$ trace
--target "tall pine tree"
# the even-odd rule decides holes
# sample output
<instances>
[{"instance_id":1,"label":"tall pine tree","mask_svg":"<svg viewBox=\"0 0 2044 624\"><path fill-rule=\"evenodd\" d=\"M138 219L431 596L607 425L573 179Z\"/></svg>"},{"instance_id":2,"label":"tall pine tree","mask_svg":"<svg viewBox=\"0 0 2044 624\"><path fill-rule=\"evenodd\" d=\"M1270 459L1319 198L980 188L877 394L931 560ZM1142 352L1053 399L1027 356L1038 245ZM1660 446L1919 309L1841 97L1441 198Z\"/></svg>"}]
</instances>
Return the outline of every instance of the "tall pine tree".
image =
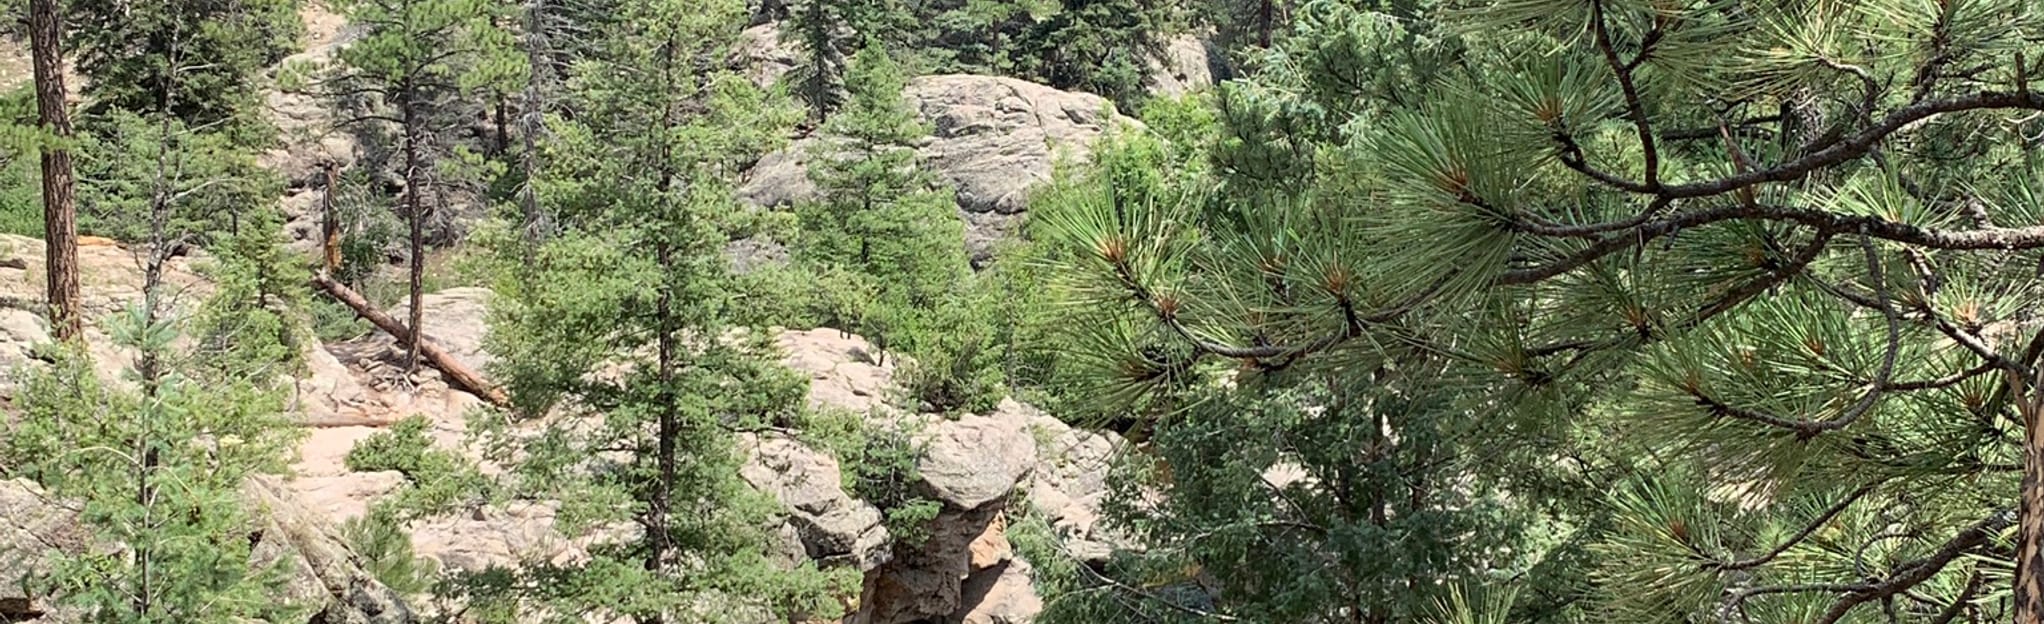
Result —
<instances>
[{"instance_id":1,"label":"tall pine tree","mask_svg":"<svg viewBox=\"0 0 2044 624\"><path fill-rule=\"evenodd\" d=\"M344 0L335 6L365 33L338 53L346 71L322 81L319 91L342 100L371 96L372 105L388 106L347 119L350 124L387 124L394 132L395 151L400 153L399 173L404 183L400 204L407 227L409 334L406 341L407 369L417 368L422 327L426 222L442 195L435 188L442 158L451 149L445 114L464 95L513 82L525 71L510 34L496 23L507 7L491 0Z\"/></svg>"},{"instance_id":2,"label":"tall pine tree","mask_svg":"<svg viewBox=\"0 0 2044 624\"><path fill-rule=\"evenodd\" d=\"M501 287L491 339L507 387L524 413L555 418L543 434L520 445L527 453L514 472L520 488L566 501L579 527L627 524L638 528L637 537L596 549L591 560L565 568L542 565L524 571L545 583L478 584L472 599L514 618L521 603L550 614L604 613L642 622L756 622L763 614L834 616L833 592L846 592L845 579L773 562L767 531L774 504L740 481L733 431L786 421L801 409L804 384L774 362L766 332L733 325L743 315L723 248L738 207L731 188L741 164L766 151L798 113L720 65L742 22L744 5L737 1L664 0L629 4L589 59L575 68L564 104L579 114L554 124L539 188L553 211L558 233L539 244L530 279L507 280ZM506 237L507 265L528 243Z\"/></svg>"}]
</instances>

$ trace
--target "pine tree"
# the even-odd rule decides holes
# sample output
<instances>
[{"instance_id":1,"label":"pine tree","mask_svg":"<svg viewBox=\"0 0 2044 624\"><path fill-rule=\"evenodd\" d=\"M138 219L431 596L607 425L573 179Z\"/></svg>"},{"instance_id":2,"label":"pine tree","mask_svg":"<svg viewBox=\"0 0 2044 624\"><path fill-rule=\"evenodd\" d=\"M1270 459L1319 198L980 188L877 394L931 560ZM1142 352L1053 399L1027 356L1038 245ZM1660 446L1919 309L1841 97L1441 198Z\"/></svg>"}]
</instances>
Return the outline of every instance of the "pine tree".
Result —
<instances>
[{"instance_id":1,"label":"pine tree","mask_svg":"<svg viewBox=\"0 0 2044 624\"><path fill-rule=\"evenodd\" d=\"M36 96L40 125L47 137L39 144L41 152L47 299L56 337L66 341L82 339L83 328L76 244L76 224L77 216L75 182L68 142L72 135L63 70L62 16L55 0L33 0L29 6L29 23Z\"/></svg>"},{"instance_id":2,"label":"pine tree","mask_svg":"<svg viewBox=\"0 0 2044 624\"><path fill-rule=\"evenodd\" d=\"M395 113L373 112L351 118L352 123L383 123L395 127L397 150L402 154L400 172L405 184L401 202L407 227L410 331L406 346L408 371L417 367L419 338L423 333L422 305L426 221L441 197L435 187L441 159L450 146L440 115L462 95L513 82L524 70L509 34L496 23L505 7L491 0L347 0L335 6L366 32L338 54L348 71L320 82L318 91L338 99L375 95Z\"/></svg>"},{"instance_id":3,"label":"pine tree","mask_svg":"<svg viewBox=\"0 0 2044 624\"><path fill-rule=\"evenodd\" d=\"M233 133L245 142L261 142L270 138L258 128L262 73L296 48L301 29L297 0L168 0L140 3L111 0L74 0L66 3L79 71L86 79L85 92L94 114L117 108L140 114L169 113L185 126Z\"/></svg>"},{"instance_id":4,"label":"pine tree","mask_svg":"<svg viewBox=\"0 0 2044 624\"><path fill-rule=\"evenodd\" d=\"M862 334L880 348L879 362L891 348L918 355L915 395L941 409L988 402L993 384L982 376L992 371L985 343L992 338L991 329L972 300L973 281L952 194L919 166L913 144L930 131L900 97L906 78L878 43L871 43L852 58L847 78L851 99L825 126L826 146L809 171L819 190L818 200L799 209L803 232L796 255L825 274L840 277L837 290L861 295L843 298L832 314L843 329Z\"/></svg>"},{"instance_id":5,"label":"pine tree","mask_svg":"<svg viewBox=\"0 0 2044 624\"><path fill-rule=\"evenodd\" d=\"M130 623L220 621L304 617L302 606L278 601L286 570L251 558L250 518L240 498L242 481L252 474L282 470L281 456L293 438L276 395L240 380L199 379L163 371L146 395L105 386L83 354L65 352L50 369L31 375L16 398L24 415L0 432L0 457L16 475L29 477L59 496L83 502L83 521L99 543L120 545L119 550L96 550L61 560L43 583L65 603L93 614L93 621ZM112 325L124 344L147 356L166 356L176 333L171 322L145 324L139 305Z\"/></svg>"},{"instance_id":6,"label":"pine tree","mask_svg":"<svg viewBox=\"0 0 2044 624\"><path fill-rule=\"evenodd\" d=\"M790 31L782 36L799 44L801 58L790 77L793 92L808 106L810 121L821 124L843 103L845 86L846 42L850 39L849 4L848 0L802 0L789 8Z\"/></svg>"},{"instance_id":7,"label":"pine tree","mask_svg":"<svg viewBox=\"0 0 2044 624\"><path fill-rule=\"evenodd\" d=\"M740 213L731 188L740 163L765 152L797 112L732 72L715 69L738 34L743 3L665 0L630 4L584 63L576 65L564 103L579 114L553 123L539 187L558 224L557 234L540 243L534 279L509 279L500 286L490 341L512 399L526 415L552 414L552 424L536 438L506 444L524 450L514 488L564 501L573 528L629 524L643 529L636 537L596 549L591 560L566 567L537 564L517 573L542 582L491 583L488 574L471 582L471 603L495 605L508 620L521 610L560 614L603 613L643 622L757 621L760 613L831 616L837 608L827 597L847 590L844 574L824 575L810 567L786 569L769 557L772 503L740 481L733 431L786 421L801 410L804 383L774 363L766 332L733 325L743 316L723 250L729 220ZM508 236L500 246L510 267L526 244Z\"/></svg>"},{"instance_id":8,"label":"pine tree","mask_svg":"<svg viewBox=\"0 0 2044 624\"><path fill-rule=\"evenodd\" d=\"M2043 242L2029 112L2044 109L2031 72L2040 54L2036 8L2017 1L1679 5L1563 0L1503 0L1430 13L1398 29L1455 39L1448 72L1378 73L1406 67L1328 64L1304 78L1342 82L1373 95L1345 113L1323 107L1337 133L1313 139L1276 124L1233 135L1267 154L1311 154L1312 169L1293 193L1097 205L1062 217L1063 240L1082 252L1067 274L1114 322L1100 324L1095 375L1128 396L1169 396L1169 389L1317 374L1359 375L1388 362L1437 362L1470 418L1501 435L1534 422L1609 432L1607 453L1637 465L1587 461L1584 469L1626 476L1606 499L1584 600L1622 621L2044 621L2044 423L2037 390L2044 343L2030 309ZM1387 36L1361 50L1405 55L1408 38Z\"/></svg>"}]
</instances>

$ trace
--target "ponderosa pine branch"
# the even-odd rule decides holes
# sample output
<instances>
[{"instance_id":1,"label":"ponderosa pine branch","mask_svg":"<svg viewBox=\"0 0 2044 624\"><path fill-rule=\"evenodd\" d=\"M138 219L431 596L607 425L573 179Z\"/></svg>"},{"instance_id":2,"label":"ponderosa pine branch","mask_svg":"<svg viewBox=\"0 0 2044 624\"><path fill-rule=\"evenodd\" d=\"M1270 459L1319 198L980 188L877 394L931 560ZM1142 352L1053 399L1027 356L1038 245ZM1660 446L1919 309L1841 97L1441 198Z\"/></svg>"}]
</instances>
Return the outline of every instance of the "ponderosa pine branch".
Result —
<instances>
[{"instance_id":1,"label":"ponderosa pine branch","mask_svg":"<svg viewBox=\"0 0 2044 624\"><path fill-rule=\"evenodd\" d=\"M1708 564L1712 568L1723 571L1732 571L1749 569L1766 564L1808 538L1853 504L1876 489L1883 481L1877 481L1865 485L1849 494L1826 509L1795 534L1761 555L1755 557L1727 562Z\"/></svg>"},{"instance_id":2,"label":"ponderosa pine branch","mask_svg":"<svg viewBox=\"0 0 2044 624\"><path fill-rule=\"evenodd\" d=\"M1606 23L1603 0L1592 0L1590 23L1595 42L1618 81L1642 148L1644 164L1644 189L1657 193L1661 188L1658 175L1659 159L1653 131L1632 74L1632 65L1621 61L1613 45ZM1643 49L1639 58L1646 57Z\"/></svg>"},{"instance_id":3,"label":"ponderosa pine branch","mask_svg":"<svg viewBox=\"0 0 2044 624\"><path fill-rule=\"evenodd\" d=\"M1586 247L1548 264L1505 271L1498 278L1498 284L1512 285L1533 283L1567 273L1609 255L1686 229L1719 222L1745 219L1794 223L1837 231L1863 231L1874 238L1926 248L1945 250L2026 250L2044 248L2044 226L1963 230L1932 229L1865 215L1849 215L1817 210L1770 205L1753 206L1729 205L1680 213L1598 238ZM1622 222L1569 227L1585 231L1622 226ZM1522 230L1539 227L1521 223L1513 226Z\"/></svg>"},{"instance_id":4,"label":"ponderosa pine branch","mask_svg":"<svg viewBox=\"0 0 2044 624\"><path fill-rule=\"evenodd\" d=\"M1940 114L1980 110L2005 109L2044 110L2044 95L2022 90L2015 92L1986 91L1943 99L1918 101L1893 111L1871 126L1849 137L1821 143L1822 148L1775 166L1736 174L1713 180L1673 185L1635 183L1588 167L1577 146L1574 158L1568 155L1570 138L1564 144L1563 163L1606 186L1630 193L1658 195L1673 199L1697 198L1720 195L1760 183L1793 181L1819 169L1864 156L1889 136L1914 123ZM1650 150L1647 155L1650 163L1654 162L1654 155ZM1649 180L1655 179L1649 166Z\"/></svg>"},{"instance_id":5,"label":"ponderosa pine branch","mask_svg":"<svg viewBox=\"0 0 2044 624\"><path fill-rule=\"evenodd\" d=\"M1576 355L1560 367L1559 372L1574 368L1595 352L1629 345L1638 346L1664 339L1673 332L1684 331L1698 326L1716 316L1726 312L1798 275L1820 255L1837 232L1830 230L1819 230L1815 238L1764 276L1750 281L1710 302L1701 306L1696 314L1669 327L1667 331L1646 333L1630 332L1594 342L1573 341L1528 349L1527 353L1542 356L1551 355L1566 351L1575 351Z\"/></svg>"},{"instance_id":6,"label":"ponderosa pine branch","mask_svg":"<svg viewBox=\"0 0 2044 624\"><path fill-rule=\"evenodd\" d=\"M1869 275L1876 287L1875 299L1886 323L1887 341L1882 363L1874 378L1868 382L1865 395L1849 408L1835 418L1810 423L1799 429L1799 439L1807 439L1825 431L1837 430L1848 426L1873 408L1891 379L1901 344L1901 329L1902 319L1891 303L1885 273L1871 238L1862 233L1861 242L1868 266Z\"/></svg>"},{"instance_id":7,"label":"ponderosa pine branch","mask_svg":"<svg viewBox=\"0 0 2044 624\"><path fill-rule=\"evenodd\" d=\"M1434 296L1445 283L1440 283L1414 297L1413 301L1365 315L1357 312L1352 301L1345 295L1336 295L1336 306L1344 318L1343 328L1305 343L1292 345L1262 345L1250 347L1223 344L1199 337L1181 322L1178 312L1183 303L1167 303L1137 279L1125 257L1108 260L1116 278L1132 300L1143 306L1158 321L1192 346L1196 352L1237 359L1256 361L1275 359L1283 360L1278 367L1282 368L1300 357L1332 348L1361 335L1367 325L1393 320Z\"/></svg>"},{"instance_id":8,"label":"ponderosa pine branch","mask_svg":"<svg viewBox=\"0 0 2044 624\"><path fill-rule=\"evenodd\" d=\"M1732 614L1740 612L1745 602L1752 598L1765 595L1796 593L1851 593L1871 590L1876 586L1866 583L1847 584L1835 583L1826 584L1810 584L1775 586L1757 586L1745 588L1728 596L1721 605L1719 615L1721 621L1730 622Z\"/></svg>"},{"instance_id":9,"label":"ponderosa pine branch","mask_svg":"<svg viewBox=\"0 0 2044 624\"><path fill-rule=\"evenodd\" d=\"M2014 509L2003 509L1961 531L1930 555L1898 566L1892 576L1872 584L1863 590L1851 591L1811 624L1834 624L1860 604L1889 597L1916 586L1934 576L1953 560L1970 550L1987 543L2004 528L2014 521Z\"/></svg>"},{"instance_id":10,"label":"ponderosa pine branch","mask_svg":"<svg viewBox=\"0 0 2044 624\"><path fill-rule=\"evenodd\" d=\"M2028 92L1982 92L1951 98L1919 102L1894 111L1872 126L1848 138L1796 159L1768 168L1709 181L1663 187L1659 192L1676 199L1717 195L1764 182L1792 181L1818 169L1863 156L1888 136L1915 122L1941 114L1978 110L2003 109L2044 110L2044 96Z\"/></svg>"},{"instance_id":11,"label":"ponderosa pine branch","mask_svg":"<svg viewBox=\"0 0 2044 624\"><path fill-rule=\"evenodd\" d=\"M1716 139L1721 137L1720 127L1715 126L1707 127L1681 128L1663 131L1658 134L1663 141L1674 141ZM1747 132L1763 132L1768 131L1764 124L1779 123L1783 117L1777 114L1756 117L1728 124L1735 134Z\"/></svg>"},{"instance_id":12,"label":"ponderosa pine branch","mask_svg":"<svg viewBox=\"0 0 2044 624\"><path fill-rule=\"evenodd\" d=\"M1950 624L1961 614L1982 585L1982 577L1976 573L1969 577L1967 584L1956 598L1951 601L1929 624Z\"/></svg>"},{"instance_id":13,"label":"ponderosa pine branch","mask_svg":"<svg viewBox=\"0 0 2044 624\"><path fill-rule=\"evenodd\" d=\"M1967 370L1935 378L1900 382L1890 382L1883 387L1885 391L1913 391L1946 388L2001 368L1991 361L1985 362Z\"/></svg>"}]
</instances>

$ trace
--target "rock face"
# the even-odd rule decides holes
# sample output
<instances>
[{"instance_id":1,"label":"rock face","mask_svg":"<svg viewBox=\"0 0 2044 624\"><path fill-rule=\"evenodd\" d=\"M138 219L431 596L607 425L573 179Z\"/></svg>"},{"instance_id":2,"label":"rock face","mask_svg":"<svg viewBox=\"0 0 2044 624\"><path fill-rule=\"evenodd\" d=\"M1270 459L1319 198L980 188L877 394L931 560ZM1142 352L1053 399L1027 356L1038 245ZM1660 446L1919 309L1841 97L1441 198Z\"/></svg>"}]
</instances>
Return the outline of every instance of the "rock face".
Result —
<instances>
[{"instance_id":1,"label":"rock face","mask_svg":"<svg viewBox=\"0 0 2044 624\"><path fill-rule=\"evenodd\" d=\"M1083 162L1090 156L1092 141L1119 123L1134 124L1134 120L1116 115L1107 99L1091 94L1068 92L1013 78L967 75L941 75L916 78L903 92L919 116L933 125L932 140L920 153L929 166L957 189L960 207L969 212L1019 213L1026 209L1028 190L1049 179L1060 156Z\"/></svg>"},{"instance_id":2,"label":"rock face","mask_svg":"<svg viewBox=\"0 0 2044 624\"><path fill-rule=\"evenodd\" d=\"M1002 519L1011 497L1036 466L1036 446L1023 419L968 414L956 420L929 419L917 439L923 451L917 465L923 493L943 506L927 527L928 537L919 544L896 543L894 560L871 574L860 614L866 624L901 624L920 621L954 621L978 608L988 592L976 591L975 583L988 584L1014 559Z\"/></svg>"},{"instance_id":3,"label":"rock face","mask_svg":"<svg viewBox=\"0 0 2044 624\"><path fill-rule=\"evenodd\" d=\"M1167 97L1176 97L1209 87L1216 83L1217 70L1222 64L1218 52L1209 45L1205 36L1187 33L1175 36L1166 42L1160 52L1149 59L1147 82L1152 94Z\"/></svg>"},{"instance_id":4,"label":"rock face","mask_svg":"<svg viewBox=\"0 0 2044 624\"><path fill-rule=\"evenodd\" d=\"M42 597L33 595L23 583L28 575L48 572L48 560L56 555L82 553L88 545L89 533L79 524L77 508L50 497L37 485L24 479L0 481L0 569L9 571L0 575L0 621L32 621L45 615L51 606Z\"/></svg>"},{"instance_id":5,"label":"rock face","mask_svg":"<svg viewBox=\"0 0 2044 624\"><path fill-rule=\"evenodd\" d=\"M887 357L883 364L874 364L876 349L865 339L827 328L809 330L785 331L775 341L784 354L783 364L793 370L806 374L811 381L809 399L811 407L846 410L862 414L887 407L887 400L894 387L895 359Z\"/></svg>"},{"instance_id":6,"label":"rock face","mask_svg":"<svg viewBox=\"0 0 2044 624\"><path fill-rule=\"evenodd\" d=\"M293 571L287 584L287 598L309 604L324 605L309 621L321 624L410 624L416 620L403 597L381 583L363 568L363 560L349 549L333 522L318 512L305 506L280 479L257 475L244 487L244 496L261 523L259 540L252 551L252 564L265 565L286 560Z\"/></svg>"},{"instance_id":7,"label":"rock face","mask_svg":"<svg viewBox=\"0 0 2044 624\"><path fill-rule=\"evenodd\" d=\"M742 74L762 88L771 86L792 70L797 62L798 49L783 41L779 24L768 22L752 26L741 32L731 51L732 62Z\"/></svg>"},{"instance_id":8,"label":"rock face","mask_svg":"<svg viewBox=\"0 0 2044 624\"><path fill-rule=\"evenodd\" d=\"M21 376L35 369L39 361L28 357L35 345L50 341L49 324L44 315L46 262L44 241L0 233L0 398L10 398ZM122 384L122 373L132 361L132 354L114 346L104 322L140 300L143 276L136 256L116 244L82 244L77 248L81 285L82 315L86 323L85 339L101 379ZM212 285L192 270L197 257L175 257L167 263L162 279L166 308L173 314L189 313L212 291Z\"/></svg>"},{"instance_id":9,"label":"rock face","mask_svg":"<svg viewBox=\"0 0 2044 624\"><path fill-rule=\"evenodd\" d=\"M1077 429L1031 406L1004 399L995 412L999 417L1022 420L1040 444L1039 461L1025 485L1032 510L1048 521L1070 553L1088 563L1104 562L1114 551L1134 547L1132 542L1108 530L1100 520L1099 511L1108 494L1107 479L1109 468L1116 454L1125 450L1125 443L1118 434Z\"/></svg>"},{"instance_id":10,"label":"rock face","mask_svg":"<svg viewBox=\"0 0 2044 624\"><path fill-rule=\"evenodd\" d=\"M319 209L325 166L330 165L347 166L361 157L361 147L353 134L333 127L334 116L328 105L315 95L272 91L265 95L265 111L269 120L278 127L282 140L277 147L259 156L258 164L282 174L289 190L280 203L286 219L286 238L294 250L309 252L317 248L322 215ZM316 66L327 64L348 39L345 18L325 8L322 3L310 2L299 12L305 29L307 49L286 59L285 65L309 64Z\"/></svg>"},{"instance_id":11,"label":"rock face","mask_svg":"<svg viewBox=\"0 0 2044 624\"><path fill-rule=\"evenodd\" d=\"M977 263L990 257L993 243L1011 233L1027 206L1029 191L1050 180L1061 158L1081 163L1090 158L1092 142L1118 126L1140 127L1140 122L1113 112L1111 103L1097 95L1064 91L1018 79L976 75L937 75L914 78L903 91L908 104L933 129L929 140L917 148L920 162L957 191L957 200L968 228L968 246ZM805 138L759 160L739 190L740 197L752 205L767 208L781 207L814 197L816 189L807 176L807 164L818 152L822 139Z\"/></svg>"},{"instance_id":12,"label":"rock face","mask_svg":"<svg viewBox=\"0 0 2044 624\"><path fill-rule=\"evenodd\" d=\"M774 496L789 512L788 527L798 539L804 555L809 559L828 565L852 565L863 571L870 571L891 559L891 537L882 522L881 512L871 504L854 499L843 491L841 466L835 458L779 434L746 435L739 444L749 457L740 474L753 487Z\"/></svg>"},{"instance_id":13,"label":"rock face","mask_svg":"<svg viewBox=\"0 0 2044 624\"><path fill-rule=\"evenodd\" d=\"M925 448L917 466L924 486L934 498L949 507L964 510L981 509L1008 496L1036 464L1036 447L1023 421L1010 418L996 418L968 414L955 421L938 421L920 442Z\"/></svg>"}]
</instances>

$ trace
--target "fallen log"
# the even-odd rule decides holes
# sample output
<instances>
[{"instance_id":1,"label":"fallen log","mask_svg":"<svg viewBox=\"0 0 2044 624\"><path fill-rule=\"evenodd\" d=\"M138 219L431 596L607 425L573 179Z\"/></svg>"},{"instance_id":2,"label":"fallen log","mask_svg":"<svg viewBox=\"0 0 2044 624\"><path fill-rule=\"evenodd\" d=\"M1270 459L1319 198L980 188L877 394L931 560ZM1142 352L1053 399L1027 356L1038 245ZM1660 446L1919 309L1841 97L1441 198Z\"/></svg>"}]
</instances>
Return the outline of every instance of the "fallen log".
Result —
<instances>
[{"instance_id":1,"label":"fallen log","mask_svg":"<svg viewBox=\"0 0 2044 624\"><path fill-rule=\"evenodd\" d=\"M444 373L453 387L470 393L499 408L509 409L511 405L507 393L491 384L424 336L419 342L419 353L430 365ZM403 344L410 338L411 331L391 316L377 309L359 294L323 274L315 274L311 279L311 284L351 308L354 312Z\"/></svg>"}]
</instances>

